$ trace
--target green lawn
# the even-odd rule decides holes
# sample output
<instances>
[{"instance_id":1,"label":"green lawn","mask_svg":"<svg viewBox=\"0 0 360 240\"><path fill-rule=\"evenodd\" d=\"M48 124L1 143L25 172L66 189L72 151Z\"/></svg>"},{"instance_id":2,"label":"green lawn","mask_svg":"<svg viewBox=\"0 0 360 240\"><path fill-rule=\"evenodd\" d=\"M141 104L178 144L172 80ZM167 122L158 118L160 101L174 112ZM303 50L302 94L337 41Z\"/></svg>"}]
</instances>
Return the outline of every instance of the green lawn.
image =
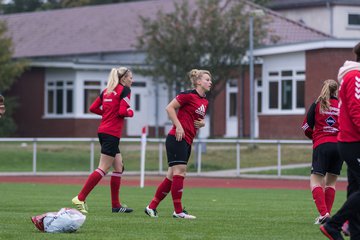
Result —
<instances>
[{"instance_id":1,"label":"green lawn","mask_svg":"<svg viewBox=\"0 0 360 240\"><path fill-rule=\"evenodd\" d=\"M0 196L0 239L82 239L87 240L94 239L173 239L206 239L222 239L231 240L235 239L254 240L274 239L278 240L301 239L308 240L325 239L313 222L317 215L310 191L306 190L272 190L204 188L186 188L184 193L183 202L189 212L197 216L196 220L173 219L171 215L173 210L170 196L158 207L159 219L150 218L143 213L144 208L152 197L155 191L155 187L147 187L143 189L132 187L122 187L121 192L122 201L136 210L130 214L115 214L111 213L109 186L97 186L87 199L90 211L84 225L77 233L67 234L52 234L40 233L33 225L30 220L30 216L58 210L63 207L71 207L71 200L82 186L34 184L10 184L0 183ZM334 209L338 209L345 198L345 191L338 191L335 202Z\"/></svg>"}]
</instances>

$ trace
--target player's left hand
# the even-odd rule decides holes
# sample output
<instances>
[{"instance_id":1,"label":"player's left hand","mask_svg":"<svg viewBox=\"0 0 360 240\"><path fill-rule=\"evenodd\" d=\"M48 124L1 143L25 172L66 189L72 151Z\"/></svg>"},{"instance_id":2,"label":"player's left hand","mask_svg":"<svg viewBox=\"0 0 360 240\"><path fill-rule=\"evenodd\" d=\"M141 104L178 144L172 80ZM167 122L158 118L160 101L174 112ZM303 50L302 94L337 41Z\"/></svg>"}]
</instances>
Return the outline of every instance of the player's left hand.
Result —
<instances>
[{"instance_id":1,"label":"player's left hand","mask_svg":"<svg viewBox=\"0 0 360 240\"><path fill-rule=\"evenodd\" d=\"M194 123L195 128L200 128L205 126L205 120L200 118L197 119L199 120L195 120Z\"/></svg>"}]
</instances>

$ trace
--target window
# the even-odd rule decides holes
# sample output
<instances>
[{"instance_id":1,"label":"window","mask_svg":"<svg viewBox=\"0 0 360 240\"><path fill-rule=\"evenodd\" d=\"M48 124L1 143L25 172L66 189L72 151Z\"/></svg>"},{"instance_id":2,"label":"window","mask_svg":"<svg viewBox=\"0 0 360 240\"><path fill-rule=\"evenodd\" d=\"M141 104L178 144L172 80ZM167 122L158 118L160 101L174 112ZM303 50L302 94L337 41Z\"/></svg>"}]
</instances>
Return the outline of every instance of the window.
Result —
<instances>
[{"instance_id":1,"label":"window","mask_svg":"<svg viewBox=\"0 0 360 240\"><path fill-rule=\"evenodd\" d=\"M84 113L90 113L89 109L91 105L98 96L100 95L101 91L101 82L99 81L94 81L88 80L84 82Z\"/></svg>"},{"instance_id":2,"label":"window","mask_svg":"<svg viewBox=\"0 0 360 240\"><path fill-rule=\"evenodd\" d=\"M269 108L273 109L277 109L278 107L278 82L270 82L269 85Z\"/></svg>"},{"instance_id":3,"label":"window","mask_svg":"<svg viewBox=\"0 0 360 240\"><path fill-rule=\"evenodd\" d=\"M355 26L360 27L360 14L348 14L348 25L351 26Z\"/></svg>"},{"instance_id":4,"label":"window","mask_svg":"<svg viewBox=\"0 0 360 240\"><path fill-rule=\"evenodd\" d=\"M236 117L237 115L237 93L235 92L231 92L229 98L230 96L229 112L229 116L232 117Z\"/></svg>"},{"instance_id":5,"label":"window","mask_svg":"<svg viewBox=\"0 0 360 240\"><path fill-rule=\"evenodd\" d=\"M135 111L140 111L140 94L135 94Z\"/></svg>"},{"instance_id":6,"label":"window","mask_svg":"<svg viewBox=\"0 0 360 240\"><path fill-rule=\"evenodd\" d=\"M260 109L266 112L267 110L269 113L276 112L287 112L289 113L295 110L304 110L304 99L305 77L305 71L301 70L293 70L287 69L279 71L272 71L268 72L267 76L267 88L268 93L263 92L264 96L267 95L268 102L264 102L264 106L258 106L258 111L260 107Z\"/></svg>"},{"instance_id":7,"label":"window","mask_svg":"<svg viewBox=\"0 0 360 240\"><path fill-rule=\"evenodd\" d=\"M259 90L259 92L257 92L257 112L260 113L262 112L262 94Z\"/></svg>"},{"instance_id":8,"label":"window","mask_svg":"<svg viewBox=\"0 0 360 240\"><path fill-rule=\"evenodd\" d=\"M281 109L291 109L292 107L292 81L290 80L284 80L280 83L282 83L281 87L282 91L281 98Z\"/></svg>"},{"instance_id":9,"label":"window","mask_svg":"<svg viewBox=\"0 0 360 240\"><path fill-rule=\"evenodd\" d=\"M305 82L303 81L297 81L296 84L296 91L297 89L296 96L296 107L299 108L304 108L305 106L305 102L304 98L305 92Z\"/></svg>"},{"instance_id":10,"label":"window","mask_svg":"<svg viewBox=\"0 0 360 240\"><path fill-rule=\"evenodd\" d=\"M67 81L57 80L59 81L55 81L47 82L46 87L46 114L49 115L68 115L73 114L73 91L74 93L73 86L73 82L71 81Z\"/></svg>"}]
</instances>

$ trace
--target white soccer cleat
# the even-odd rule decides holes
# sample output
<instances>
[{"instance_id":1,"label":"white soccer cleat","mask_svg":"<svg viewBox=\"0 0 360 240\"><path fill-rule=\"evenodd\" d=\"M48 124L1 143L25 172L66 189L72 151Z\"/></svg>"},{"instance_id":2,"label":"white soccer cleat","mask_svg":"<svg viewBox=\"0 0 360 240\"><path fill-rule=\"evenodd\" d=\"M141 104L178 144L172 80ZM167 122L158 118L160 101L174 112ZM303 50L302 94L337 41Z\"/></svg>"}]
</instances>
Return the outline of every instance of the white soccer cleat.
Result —
<instances>
[{"instance_id":1,"label":"white soccer cleat","mask_svg":"<svg viewBox=\"0 0 360 240\"><path fill-rule=\"evenodd\" d=\"M327 213L323 216L321 216L321 215L315 219L315 220L314 224L318 224L317 225L325 223L330 217L330 215L331 214Z\"/></svg>"},{"instance_id":2,"label":"white soccer cleat","mask_svg":"<svg viewBox=\"0 0 360 240\"><path fill-rule=\"evenodd\" d=\"M178 213L174 212L173 215L174 218L178 218L189 219L196 219L196 216L194 216L184 212Z\"/></svg>"},{"instance_id":3,"label":"white soccer cleat","mask_svg":"<svg viewBox=\"0 0 360 240\"><path fill-rule=\"evenodd\" d=\"M157 210L155 209L150 209L149 206L146 206L145 211L144 211L147 215L151 217L156 218L158 217Z\"/></svg>"}]
</instances>

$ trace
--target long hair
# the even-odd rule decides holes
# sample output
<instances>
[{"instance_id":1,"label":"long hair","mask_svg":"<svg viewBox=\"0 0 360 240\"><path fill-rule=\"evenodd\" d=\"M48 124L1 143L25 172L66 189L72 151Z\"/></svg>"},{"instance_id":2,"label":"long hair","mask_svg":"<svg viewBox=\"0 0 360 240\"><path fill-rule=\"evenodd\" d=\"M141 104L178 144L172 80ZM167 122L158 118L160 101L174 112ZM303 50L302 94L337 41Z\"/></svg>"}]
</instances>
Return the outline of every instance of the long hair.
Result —
<instances>
[{"instance_id":1,"label":"long hair","mask_svg":"<svg viewBox=\"0 0 360 240\"><path fill-rule=\"evenodd\" d=\"M356 57L356 61L359 62L360 62L360 41L353 49L354 54L355 52Z\"/></svg>"},{"instance_id":2,"label":"long hair","mask_svg":"<svg viewBox=\"0 0 360 240\"><path fill-rule=\"evenodd\" d=\"M192 69L188 74L188 76L191 82L192 86L196 88L197 84L197 80L201 78L203 74L207 74L211 77L210 78L212 77L210 72L208 70L204 70Z\"/></svg>"},{"instance_id":3,"label":"long hair","mask_svg":"<svg viewBox=\"0 0 360 240\"><path fill-rule=\"evenodd\" d=\"M329 79L324 81L320 94L315 102L320 104L320 112L324 112L330 108L330 98L332 97L336 97L337 95L338 86L338 82L332 79Z\"/></svg>"},{"instance_id":4,"label":"long hair","mask_svg":"<svg viewBox=\"0 0 360 240\"><path fill-rule=\"evenodd\" d=\"M107 89L106 93L109 94L113 91L120 82L121 79L126 76L129 71L129 69L125 67L121 67L117 68L112 68L110 73L108 77L108 80L106 89Z\"/></svg>"}]
</instances>

